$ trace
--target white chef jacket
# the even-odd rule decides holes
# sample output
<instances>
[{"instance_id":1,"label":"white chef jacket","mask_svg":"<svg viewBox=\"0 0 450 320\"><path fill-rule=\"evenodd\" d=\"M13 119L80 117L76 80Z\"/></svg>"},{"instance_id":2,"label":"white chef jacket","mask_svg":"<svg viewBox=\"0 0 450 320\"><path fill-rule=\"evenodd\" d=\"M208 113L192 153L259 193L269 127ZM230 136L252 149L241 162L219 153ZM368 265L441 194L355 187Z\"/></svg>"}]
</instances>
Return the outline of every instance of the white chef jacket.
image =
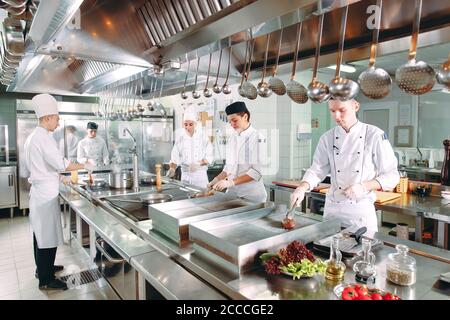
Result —
<instances>
[{"instance_id":1,"label":"white chef jacket","mask_svg":"<svg viewBox=\"0 0 450 320\"><path fill-rule=\"evenodd\" d=\"M39 249L48 248L53 248L63 244L63 235L61 223L61 213L59 201L59 171L64 171L69 164L69 161L63 158L58 151L57 144L49 131L39 126L38 125L27 139L24 146L26 167L30 175L28 179L31 185L30 194L30 220L32 228L35 234Z\"/></svg>"},{"instance_id":2,"label":"white chef jacket","mask_svg":"<svg viewBox=\"0 0 450 320\"><path fill-rule=\"evenodd\" d=\"M238 196L243 197L256 202L265 202L267 198L267 193L263 182L262 173L262 166L265 160L264 157L267 145L266 138L250 125L247 129L238 134L235 130L227 141L226 150L226 164L223 169L227 174L229 179L234 179L245 174L249 175L254 180L249 182L237 185L232 187L227 190L229 192L236 192Z\"/></svg>"},{"instance_id":3,"label":"white chef jacket","mask_svg":"<svg viewBox=\"0 0 450 320\"><path fill-rule=\"evenodd\" d=\"M194 172L188 172L186 167L192 163L199 164L201 160L205 159L208 163L212 163L213 159L213 147L209 140L208 136L204 135L200 131L196 130L192 136L189 136L185 130L176 140L171 153L171 158L170 162L181 166L182 175L181 180L182 182L202 188L206 188L208 183L207 172L207 165L201 166Z\"/></svg>"},{"instance_id":4,"label":"white chef jacket","mask_svg":"<svg viewBox=\"0 0 450 320\"><path fill-rule=\"evenodd\" d=\"M79 142L77 149L77 161L82 164L86 163L88 159L92 159L94 161L94 165L105 165L109 164L109 153L105 142L102 137L96 136L94 139L87 136Z\"/></svg>"},{"instance_id":5,"label":"white chef jacket","mask_svg":"<svg viewBox=\"0 0 450 320\"><path fill-rule=\"evenodd\" d=\"M75 162L77 159L77 151L78 147L79 139L75 134L70 133L65 136L67 151L67 155L69 160ZM63 157L65 156L65 152L64 139L61 139L59 145L59 149Z\"/></svg>"},{"instance_id":6,"label":"white chef jacket","mask_svg":"<svg viewBox=\"0 0 450 320\"><path fill-rule=\"evenodd\" d=\"M376 231L377 225L375 211L373 204L377 198L374 191L367 192L363 197L354 201L346 197L342 192L348 187L355 184L374 179L378 181L383 190L393 189L399 183L399 174L397 168L397 160L385 133L377 127L358 121L347 133L342 127L338 126L328 131L321 136L314 154L312 166L305 173L303 180L309 183L311 189L315 187L329 174L331 175L331 186L326 196L326 202L324 210L324 218L333 216L342 218L344 227L351 224L363 226Z\"/></svg>"}]
</instances>

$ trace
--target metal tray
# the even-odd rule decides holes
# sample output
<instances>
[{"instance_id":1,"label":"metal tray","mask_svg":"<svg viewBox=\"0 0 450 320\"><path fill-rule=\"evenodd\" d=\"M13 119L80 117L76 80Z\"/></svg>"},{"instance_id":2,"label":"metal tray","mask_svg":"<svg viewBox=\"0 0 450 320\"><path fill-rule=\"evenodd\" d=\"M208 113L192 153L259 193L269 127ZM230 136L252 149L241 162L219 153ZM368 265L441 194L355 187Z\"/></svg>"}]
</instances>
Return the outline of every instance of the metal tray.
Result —
<instances>
[{"instance_id":1,"label":"metal tray","mask_svg":"<svg viewBox=\"0 0 450 320\"><path fill-rule=\"evenodd\" d=\"M294 240L309 243L340 231L341 226L339 220L330 220L323 222L300 216L295 216L296 226L290 230L283 229L281 222L286 214L274 210L274 206L247 212L200 222L192 223L189 227L190 240L194 242L195 254L212 261L221 267L232 273L239 274L259 266L254 259L264 252L276 251Z\"/></svg>"},{"instance_id":2,"label":"metal tray","mask_svg":"<svg viewBox=\"0 0 450 320\"><path fill-rule=\"evenodd\" d=\"M166 203L156 204L149 207L149 216L152 220L153 229L165 235L180 244L189 240L189 231L188 224L199 221L237 213L244 212L264 207L264 203L255 203L245 199L239 198L234 194L226 194L218 193L212 196L204 198L194 198Z\"/></svg>"}]
</instances>

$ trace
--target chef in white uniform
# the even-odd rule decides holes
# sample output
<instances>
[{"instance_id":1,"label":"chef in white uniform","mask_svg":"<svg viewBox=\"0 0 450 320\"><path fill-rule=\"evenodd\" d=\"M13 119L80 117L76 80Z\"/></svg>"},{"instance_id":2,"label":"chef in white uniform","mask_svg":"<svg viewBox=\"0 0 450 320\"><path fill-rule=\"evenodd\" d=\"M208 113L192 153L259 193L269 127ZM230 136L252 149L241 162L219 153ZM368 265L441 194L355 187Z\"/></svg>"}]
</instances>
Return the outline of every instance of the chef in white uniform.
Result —
<instances>
[{"instance_id":1,"label":"chef in white uniform","mask_svg":"<svg viewBox=\"0 0 450 320\"><path fill-rule=\"evenodd\" d=\"M61 211L59 201L59 192L60 178L66 184L71 178L60 176L59 172L83 169L92 170L92 165L74 164L63 158L58 150L57 144L51 134L58 126L59 118L56 100L50 94L40 94L33 97L32 104L39 122L37 126L27 139L24 146L26 170L29 174L29 181L31 185L29 203L30 221L34 236L34 250L40 289L67 289L67 285L55 277L54 272L59 271L64 267L54 265L57 247L63 244L63 237L61 221Z\"/></svg>"},{"instance_id":2,"label":"chef in white uniform","mask_svg":"<svg viewBox=\"0 0 450 320\"><path fill-rule=\"evenodd\" d=\"M299 206L303 200L306 192L314 188L329 174L331 175L331 186L326 196L324 211L324 219L339 218L345 228L351 225L359 227L365 226L368 230L377 231L377 219L374 204L376 196L374 191L378 189L387 190L393 189L399 183L399 174L397 170L397 160L385 133L378 127L360 122L357 118L356 113L359 109L359 104L355 99L347 101L329 100L329 109L338 126L328 131L321 136L314 155L312 165L306 172L299 187L291 194L291 206L295 205Z\"/></svg>"},{"instance_id":3,"label":"chef in white uniform","mask_svg":"<svg viewBox=\"0 0 450 320\"><path fill-rule=\"evenodd\" d=\"M77 161L82 164L87 163L93 164L94 166L108 165L110 161L109 158L109 152L106 145L105 141L101 137L97 136L98 125L93 122L88 122L87 127L87 136L79 142L77 150Z\"/></svg>"},{"instance_id":4,"label":"chef in white uniform","mask_svg":"<svg viewBox=\"0 0 450 320\"><path fill-rule=\"evenodd\" d=\"M220 191L225 189L229 192L235 192L239 196L255 202L265 202L267 198L267 193L263 181L261 168L264 159L262 159L267 143L265 137L258 132L250 123L250 113L244 102L237 101L226 107L225 111L229 122L234 130L233 134L229 137L226 147L226 164L222 172L211 181L207 186Z\"/></svg>"},{"instance_id":5,"label":"chef in white uniform","mask_svg":"<svg viewBox=\"0 0 450 320\"><path fill-rule=\"evenodd\" d=\"M166 175L171 178L175 175L175 171L178 165L181 165L181 182L196 186L203 189L207 186L208 182L207 173L207 167L213 160L213 149L208 137L199 130L196 129L197 122L197 118L195 113L188 111L183 114L183 124L184 130L182 135L177 138L171 153L170 167Z\"/></svg>"}]
</instances>

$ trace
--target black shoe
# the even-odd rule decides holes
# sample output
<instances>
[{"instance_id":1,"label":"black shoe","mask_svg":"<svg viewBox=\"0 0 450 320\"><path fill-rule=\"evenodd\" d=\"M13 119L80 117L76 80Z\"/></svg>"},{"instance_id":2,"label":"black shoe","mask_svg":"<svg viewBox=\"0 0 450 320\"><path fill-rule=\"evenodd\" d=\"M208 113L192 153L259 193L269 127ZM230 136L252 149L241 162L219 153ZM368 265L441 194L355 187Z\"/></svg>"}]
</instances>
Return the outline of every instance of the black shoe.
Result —
<instances>
[{"instance_id":1,"label":"black shoe","mask_svg":"<svg viewBox=\"0 0 450 320\"><path fill-rule=\"evenodd\" d=\"M64 268L64 266L60 265L55 265L54 268L54 273L56 273L62 271ZM36 269L35 274L35 278L38 279L38 273Z\"/></svg>"},{"instance_id":2,"label":"black shoe","mask_svg":"<svg viewBox=\"0 0 450 320\"><path fill-rule=\"evenodd\" d=\"M67 290L68 288L66 283L58 279L54 279L49 283L45 285L39 285L39 289L42 290Z\"/></svg>"}]
</instances>

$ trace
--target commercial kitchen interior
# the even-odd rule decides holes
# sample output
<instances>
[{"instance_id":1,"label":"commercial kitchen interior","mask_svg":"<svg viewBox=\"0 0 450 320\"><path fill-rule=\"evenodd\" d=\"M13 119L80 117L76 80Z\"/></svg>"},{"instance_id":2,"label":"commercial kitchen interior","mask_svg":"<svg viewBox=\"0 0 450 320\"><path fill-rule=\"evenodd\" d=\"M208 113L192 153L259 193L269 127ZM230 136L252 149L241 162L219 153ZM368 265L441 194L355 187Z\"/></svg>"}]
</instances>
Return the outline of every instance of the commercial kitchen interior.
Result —
<instances>
[{"instance_id":1,"label":"commercial kitchen interior","mask_svg":"<svg viewBox=\"0 0 450 320\"><path fill-rule=\"evenodd\" d=\"M319 274L311 279L292 280L285 276L265 277L263 266L249 266L249 259L259 260L255 250L274 252L294 240L308 239L311 243L340 230L338 226L322 221L325 194L318 189L309 193L303 207L297 208L296 219L306 219L304 230L267 232L267 241L259 247L249 240L248 247L237 245L229 238L202 246L209 222L222 221L218 210L227 211L225 203L236 201L236 208L227 212L246 223L245 214L261 217L276 213L281 205L289 206L290 196L310 164L320 136L335 126L326 102L297 103L287 95L243 96L238 88L245 82L258 86L264 76L267 82L276 75L286 85L292 78L293 60L297 61L295 79L305 87L312 81L320 16L323 20L317 79L328 84L336 77L336 65L340 65L340 76L355 81L368 68L370 51L379 1L375 0L166 0L22 0L0 1L1 41L0 96L0 300L58 299L101 300L126 299L339 299ZM395 80L397 68L407 62L418 0L383 0L375 67L386 70L392 79L391 91L381 99L370 99L360 90L356 97L362 106L358 114L360 121L378 126L386 133L397 158L399 171L408 177L408 190L376 204L379 232L370 236L382 242L382 249L375 250L377 271L376 286L406 299L450 300L449 287L442 274L450 272L449 238L450 202L444 196L449 187L443 181L446 154L443 141L450 138L450 80L450 2L446 0L423 0L417 47L417 60L425 61L437 73L447 71L447 76L434 81L430 90L422 94L412 94L401 90ZM50 93L57 99L60 112L60 126L53 135L59 144L65 145L64 127L75 125L79 139L83 138L87 121L99 123L98 135L106 140L112 164L95 168L94 176L107 179L113 167L132 171L132 138L122 134L127 127L135 137L141 177L155 175L155 164L162 164L164 177L174 140L182 130L183 112L194 109L198 116L197 126L212 142L215 161L208 166L209 181L223 170L227 139L231 132L224 110L231 102L244 101L251 113L251 122L267 139L267 165L262 173L269 200L263 205L221 195L212 199L204 221L163 218L165 208L178 202L188 208L207 206L188 196L195 189L176 181L163 177L163 192L176 194L173 202L152 207L125 208L114 205L114 197L133 196L132 191L90 190L81 184L60 187L65 244L57 250L56 263L66 267L58 276L67 281L69 289L65 291L38 290L28 207L29 185L23 169L23 143L37 124L30 99L37 93ZM407 245L417 262L417 282L411 286L397 286L386 279L385 262L397 244ZM204 90L229 84L232 93L213 93L205 98ZM398 223L408 225L408 239L401 239L395 231ZM154 187L143 183L139 192L144 194L154 192ZM345 281L354 283L354 272L347 268ZM344 35L340 22L347 7L348 13ZM341 66L339 62L339 44L342 34L344 40ZM298 52L295 51L299 23L302 27ZM79 171L79 181L86 177L86 171ZM193 98L193 92L201 93L198 99Z\"/></svg>"}]
</instances>

